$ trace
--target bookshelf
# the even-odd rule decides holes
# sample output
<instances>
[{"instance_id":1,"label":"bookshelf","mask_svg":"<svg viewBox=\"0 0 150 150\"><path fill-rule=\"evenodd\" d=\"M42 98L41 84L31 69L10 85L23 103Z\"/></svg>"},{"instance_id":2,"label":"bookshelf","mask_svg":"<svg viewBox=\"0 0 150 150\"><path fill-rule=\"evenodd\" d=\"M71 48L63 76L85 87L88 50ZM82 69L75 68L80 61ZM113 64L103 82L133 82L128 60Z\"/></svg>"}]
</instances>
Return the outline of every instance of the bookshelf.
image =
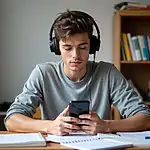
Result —
<instances>
[{"instance_id":1,"label":"bookshelf","mask_svg":"<svg viewBox=\"0 0 150 150\"><path fill-rule=\"evenodd\" d=\"M41 119L41 113L40 108L39 106L36 110L36 112L33 117L35 119Z\"/></svg>"},{"instance_id":2,"label":"bookshelf","mask_svg":"<svg viewBox=\"0 0 150 150\"><path fill-rule=\"evenodd\" d=\"M150 61L144 60L146 61L128 61L124 60L124 62L121 58L121 33L130 33L134 36L139 35L143 35L150 36L150 10L121 10L123 11L119 11L115 12L113 20L113 44L114 42L113 49L113 62L114 64L127 79L131 79L133 83L143 98L146 93L148 88L148 82L150 79ZM114 119L120 119L121 117L118 111L114 107ZM150 106L150 102L144 102L149 106Z\"/></svg>"}]
</instances>

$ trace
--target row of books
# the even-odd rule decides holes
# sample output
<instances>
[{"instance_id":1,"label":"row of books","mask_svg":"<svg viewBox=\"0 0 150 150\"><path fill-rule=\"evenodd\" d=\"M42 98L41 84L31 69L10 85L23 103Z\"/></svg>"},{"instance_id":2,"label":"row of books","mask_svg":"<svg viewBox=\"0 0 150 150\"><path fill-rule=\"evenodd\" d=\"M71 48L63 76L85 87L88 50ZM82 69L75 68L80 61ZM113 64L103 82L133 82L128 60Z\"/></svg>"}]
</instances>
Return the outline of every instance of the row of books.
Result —
<instances>
[{"instance_id":1,"label":"row of books","mask_svg":"<svg viewBox=\"0 0 150 150\"><path fill-rule=\"evenodd\" d=\"M132 36L131 33L121 33L121 54L122 58L121 59L125 61L150 61L150 36L142 35L140 35Z\"/></svg>"},{"instance_id":2,"label":"row of books","mask_svg":"<svg viewBox=\"0 0 150 150\"><path fill-rule=\"evenodd\" d=\"M115 10L150 10L150 4L146 4L135 2L122 2L115 4L114 7Z\"/></svg>"}]
</instances>

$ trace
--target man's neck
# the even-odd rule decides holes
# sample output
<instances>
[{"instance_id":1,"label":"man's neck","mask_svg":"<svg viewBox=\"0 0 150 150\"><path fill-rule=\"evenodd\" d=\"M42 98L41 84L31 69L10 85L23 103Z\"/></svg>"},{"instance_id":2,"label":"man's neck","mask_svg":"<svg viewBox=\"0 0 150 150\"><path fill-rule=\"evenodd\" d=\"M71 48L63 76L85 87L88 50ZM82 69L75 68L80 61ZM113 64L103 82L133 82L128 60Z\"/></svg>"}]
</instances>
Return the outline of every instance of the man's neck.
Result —
<instances>
[{"instance_id":1,"label":"man's neck","mask_svg":"<svg viewBox=\"0 0 150 150\"><path fill-rule=\"evenodd\" d=\"M86 73L83 74L85 75L78 75L77 73L73 73L73 74L68 75L70 76L66 75L70 80L71 80L75 82L79 81L83 79L85 77Z\"/></svg>"},{"instance_id":2,"label":"man's neck","mask_svg":"<svg viewBox=\"0 0 150 150\"><path fill-rule=\"evenodd\" d=\"M64 72L67 77L72 81L76 82L82 80L85 76L87 72L87 68L83 69L80 71L71 71L73 70L66 71L64 67Z\"/></svg>"}]
</instances>

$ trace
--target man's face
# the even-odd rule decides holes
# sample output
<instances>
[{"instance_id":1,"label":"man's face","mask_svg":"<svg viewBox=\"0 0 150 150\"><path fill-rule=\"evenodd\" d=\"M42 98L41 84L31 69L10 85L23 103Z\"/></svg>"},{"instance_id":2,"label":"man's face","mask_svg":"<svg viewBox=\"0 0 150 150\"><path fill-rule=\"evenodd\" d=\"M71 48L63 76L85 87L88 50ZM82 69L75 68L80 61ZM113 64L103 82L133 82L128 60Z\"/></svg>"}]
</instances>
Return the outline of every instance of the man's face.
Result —
<instances>
[{"instance_id":1,"label":"man's face","mask_svg":"<svg viewBox=\"0 0 150 150\"><path fill-rule=\"evenodd\" d=\"M88 33L79 33L74 35L69 37L70 38L65 39L65 41L61 40L59 42L59 46L61 54L62 59L64 63L64 67L65 71L69 72L70 71L80 72L81 70L86 69L86 65L89 57L90 41L89 36L88 38Z\"/></svg>"}]
</instances>

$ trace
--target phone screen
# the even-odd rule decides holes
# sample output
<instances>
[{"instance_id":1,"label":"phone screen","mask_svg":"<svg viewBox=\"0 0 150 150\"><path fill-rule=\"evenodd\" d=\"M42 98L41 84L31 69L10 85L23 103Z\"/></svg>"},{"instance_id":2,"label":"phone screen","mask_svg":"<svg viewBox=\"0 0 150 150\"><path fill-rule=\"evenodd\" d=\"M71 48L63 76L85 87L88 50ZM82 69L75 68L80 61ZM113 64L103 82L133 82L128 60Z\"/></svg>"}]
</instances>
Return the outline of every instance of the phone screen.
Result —
<instances>
[{"instance_id":1,"label":"phone screen","mask_svg":"<svg viewBox=\"0 0 150 150\"><path fill-rule=\"evenodd\" d=\"M75 117L79 117L79 115L84 114L88 114L89 112L89 108L90 102L86 100L81 100L83 101L71 101L69 105L69 116Z\"/></svg>"}]
</instances>

